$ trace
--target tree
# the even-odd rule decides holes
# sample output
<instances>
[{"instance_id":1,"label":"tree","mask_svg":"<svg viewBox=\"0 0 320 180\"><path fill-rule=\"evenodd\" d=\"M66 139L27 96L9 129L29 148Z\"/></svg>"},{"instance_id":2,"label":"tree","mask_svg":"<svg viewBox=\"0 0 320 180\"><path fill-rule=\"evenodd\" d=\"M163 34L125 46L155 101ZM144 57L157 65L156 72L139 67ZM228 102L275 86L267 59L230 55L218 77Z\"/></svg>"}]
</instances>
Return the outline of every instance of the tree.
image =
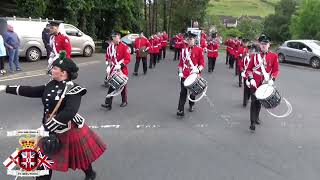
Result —
<instances>
[{"instance_id":1,"label":"tree","mask_svg":"<svg viewBox=\"0 0 320 180\"><path fill-rule=\"evenodd\" d=\"M244 19L246 20L242 20L237 27L242 34L242 37L250 40L254 39L261 33L263 29L263 25L261 21L252 20L248 19Z\"/></svg>"},{"instance_id":2,"label":"tree","mask_svg":"<svg viewBox=\"0 0 320 180\"><path fill-rule=\"evenodd\" d=\"M269 36L270 36L273 41L276 41L281 42L291 38L291 35L289 31L289 25L291 16L295 13L297 4L296 0L282 0L276 5L275 10L275 14L267 16L264 21L264 32Z\"/></svg>"},{"instance_id":3,"label":"tree","mask_svg":"<svg viewBox=\"0 0 320 180\"><path fill-rule=\"evenodd\" d=\"M291 20L290 29L291 34L292 32L293 38L314 39L320 39L320 32L319 34L320 28L320 15L318 11L320 7L320 1L316 0L304 0L301 6L298 11L297 15L293 16Z\"/></svg>"},{"instance_id":4,"label":"tree","mask_svg":"<svg viewBox=\"0 0 320 180\"><path fill-rule=\"evenodd\" d=\"M18 16L22 17L26 17L39 18L43 16L45 12L46 8L46 5L44 0L17 0Z\"/></svg>"},{"instance_id":5,"label":"tree","mask_svg":"<svg viewBox=\"0 0 320 180\"><path fill-rule=\"evenodd\" d=\"M230 29L225 30L227 31L222 32L223 39L224 38L234 36L235 37L239 37L243 35L243 33L237 29L236 28L232 28Z\"/></svg>"}]
</instances>

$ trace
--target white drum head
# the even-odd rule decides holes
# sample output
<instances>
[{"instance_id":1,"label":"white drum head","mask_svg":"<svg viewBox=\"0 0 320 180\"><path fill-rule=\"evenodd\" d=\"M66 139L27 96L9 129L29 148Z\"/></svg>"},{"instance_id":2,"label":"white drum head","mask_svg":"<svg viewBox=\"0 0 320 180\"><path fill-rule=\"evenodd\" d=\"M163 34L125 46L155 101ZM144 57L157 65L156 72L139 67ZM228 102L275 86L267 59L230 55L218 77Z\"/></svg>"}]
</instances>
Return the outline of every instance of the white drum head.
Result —
<instances>
[{"instance_id":1,"label":"white drum head","mask_svg":"<svg viewBox=\"0 0 320 180\"><path fill-rule=\"evenodd\" d=\"M258 99L265 99L269 97L273 92L274 91L274 87L272 86L267 85L269 84L264 84L262 85L256 90L255 95L257 98Z\"/></svg>"},{"instance_id":2,"label":"white drum head","mask_svg":"<svg viewBox=\"0 0 320 180\"><path fill-rule=\"evenodd\" d=\"M198 76L196 75L198 74L191 74L185 79L184 83L184 86L188 87L189 86L193 84L196 80Z\"/></svg>"}]
</instances>

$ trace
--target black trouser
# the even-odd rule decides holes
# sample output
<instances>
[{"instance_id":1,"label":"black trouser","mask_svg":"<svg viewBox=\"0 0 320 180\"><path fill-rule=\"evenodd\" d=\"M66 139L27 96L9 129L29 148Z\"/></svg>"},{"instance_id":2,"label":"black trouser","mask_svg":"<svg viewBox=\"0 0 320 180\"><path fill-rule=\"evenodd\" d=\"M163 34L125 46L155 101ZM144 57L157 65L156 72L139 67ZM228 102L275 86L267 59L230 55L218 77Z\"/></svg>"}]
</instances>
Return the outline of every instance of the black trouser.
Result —
<instances>
[{"instance_id":1,"label":"black trouser","mask_svg":"<svg viewBox=\"0 0 320 180\"><path fill-rule=\"evenodd\" d=\"M4 69L4 65L6 57L7 56L1 56L0 59L0 70L3 70Z\"/></svg>"},{"instance_id":2,"label":"black trouser","mask_svg":"<svg viewBox=\"0 0 320 180\"><path fill-rule=\"evenodd\" d=\"M175 51L174 60L179 60L180 56L180 49L176 48L175 47Z\"/></svg>"},{"instance_id":3,"label":"black trouser","mask_svg":"<svg viewBox=\"0 0 320 180\"><path fill-rule=\"evenodd\" d=\"M240 70L238 64L238 60L240 59L235 58L235 76L241 73L239 73Z\"/></svg>"},{"instance_id":4,"label":"black trouser","mask_svg":"<svg viewBox=\"0 0 320 180\"><path fill-rule=\"evenodd\" d=\"M134 69L134 73L138 73L139 65L140 65L140 61L142 60L143 66L143 71L145 75L147 72L147 58L145 57L136 57L136 60Z\"/></svg>"},{"instance_id":5,"label":"black trouser","mask_svg":"<svg viewBox=\"0 0 320 180\"><path fill-rule=\"evenodd\" d=\"M127 86L126 84L121 92L122 102L122 103L127 102ZM113 97L109 97L105 99L105 104L111 106L112 106L112 103ZM112 93L114 90L110 85L109 87L108 94Z\"/></svg>"},{"instance_id":6,"label":"black trouser","mask_svg":"<svg viewBox=\"0 0 320 180\"><path fill-rule=\"evenodd\" d=\"M226 50L226 64L228 64L230 56L229 52Z\"/></svg>"},{"instance_id":7,"label":"black trouser","mask_svg":"<svg viewBox=\"0 0 320 180\"><path fill-rule=\"evenodd\" d=\"M151 53L150 55L150 59L149 68L155 67L156 65L157 58L157 54L155 53Z\"/></svg>"},{"instance_id":8,"label":"black trouser","mask_svg":"<svg viewBox=\"0 0 320 180\"><path fill-rule=\"evenodd\" d=\"M246 106L247 105L247 101L249 100L251 92L250 93L250 89L244 82L244 86L243 101L243 106Z\"/></svg>"},{"instance_id":9,"label":"black trouser","mask_svg":"<svg viewBox=\"0 0 320 180\"><path fill-rule=\"evenodd\" d=\"M159 60L162 60L162 52L163 50L162 47L159 51L159 55L157 56L159 56Z\"/></svg>"},{"instance_id":10,"label":"black trouser","mask_svg":"<svg viewBox=\"0 0 320 180\"><path fill-rule=\"evenodd\" d=\"M89 169L82 169L82 170L85 174L85 175L90 177L92 176L94 172L91 163L88 168ZM52 170L49 170L49 175L39 176L41 177L36 177L36 180L51 180L52 174Z\"/></svg>"},{"instance_id":11,"label":"black trouser","mask_svg":"<svg viewBox=\"0 0 320 180\"><path fill-rule=\"evenodd\" d=\"M239 87L241 87L242 83L242 77L240 72L238 73L239 81Z\"/></svg>"},{"instance_id":12,"label":"black trouser","mask_svg":"<svg viewBox=\"0 0 320 180\"><path fill-rule=\"evenodd\" d=\"M187 96L188 93L186 92L188 92L186 87L184 85L184 80L186 79L182 78L181 81L181 88L179 100L178 110L180 111L184 111L184 106L186 102ZM189 105L192 106L196 103L189 100ZM195 96L194 95L190 95L190 97L193 101L195 98Z\"/></svg>"},{"instance_id":13,"label":"black trouser","mask_svg":"<svg viewBox=\"0 0 320 180\"><path fill-rule=\"evenodd\" d=\"M230 54L229 61L229 68L233 68L232 69L234 68L234 64L235 60L234 56Z\"/></svg>"},{"instance_id":14,"label":"black trouser","mask_svg":"<svg viewBox=\"0 0 320 180\"><path fill-rule=\"evenodd\" d=\"M163 50L163 59L165 59L166 55L166 47L164 47Z\"/></svg>"},{"instance_id":15,"label":"black trouser","mask_svg":"<svg viewBox=\"0 0 320 180\"><path fill-rule=\"evenodd\" d=\"M250 113L250 121L253 126L257 121L258 121L261 108L261 104L254 94L252 92L251 96L251 100Z\"/></svg>"},{"instance_id":16,"label":"black trouser","mask_svg":"<svg viewBox=\"0 0 320 180\"><path fill-rule=\"evenodd\" d=\"M47 45L45 46L47 54L47 59L49 59L51 51L51 46L49 45Z\"/></svg>"},{"instance_id":17,"label":"black trouser","mask_svg":"<svg viewBox=\"0 0 320 180\"><path fill-rule=\"evenodd\" d=\"M208 57L208 71L210 72L214 70L216 61L216 58L210 57Z\"/></svg>"}]
</instances>

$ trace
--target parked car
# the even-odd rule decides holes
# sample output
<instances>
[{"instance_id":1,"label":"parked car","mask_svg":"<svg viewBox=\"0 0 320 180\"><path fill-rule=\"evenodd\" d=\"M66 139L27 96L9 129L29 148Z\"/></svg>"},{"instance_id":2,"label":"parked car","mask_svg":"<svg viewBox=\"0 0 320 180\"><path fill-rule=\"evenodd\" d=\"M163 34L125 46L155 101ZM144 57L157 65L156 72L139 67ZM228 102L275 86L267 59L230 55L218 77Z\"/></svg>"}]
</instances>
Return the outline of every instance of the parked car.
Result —
<instances>
[{"instance_id":1,"label":"parked car","mask_svg":"<svg viewBox=\"0 0 320 180\"><path fill-rule=\"evenodd\" d=\"M46 50L43 43L42 38L42 32L48 22L39 20L22 18L6 18L8 24L12 25L14 28L14 30L18 35L20 39L21 43L19 50L19 57L25 57L29 61L38 61L42 56L46 56ZM81 31L76 27L70 24L60 23L59 29L62 34L66 34L69 38L72 46L72 50L71 55L77 55L90 56L94 53L95 49L95 44L92 38Z\"/></svg>"},{"instance_id":2,"label":"parked car","mask_svg":"<svg viewBox=\"0 0 320 180\"><path fill-rule=\"evenodd\" d=\"M314 40L288 40L290 41L285 41L276 51L279 57L279 62L297 62L311 65L314 68L320 68L320 41Z\"/></svg>"},{"instance_id":3,"label":"parked car","mask_svg":"<svg viewBox=\"0 0 320 180\"><path fill-rule=\"evenodd\" d=\"M121 38L121 41L128 45L130 48L130 49L131 52L129 53L133 54L134 50L133 52L133 44L135 40L135 39L139 37L139 34L129 34Z\"/></svg>"}]
</instances>

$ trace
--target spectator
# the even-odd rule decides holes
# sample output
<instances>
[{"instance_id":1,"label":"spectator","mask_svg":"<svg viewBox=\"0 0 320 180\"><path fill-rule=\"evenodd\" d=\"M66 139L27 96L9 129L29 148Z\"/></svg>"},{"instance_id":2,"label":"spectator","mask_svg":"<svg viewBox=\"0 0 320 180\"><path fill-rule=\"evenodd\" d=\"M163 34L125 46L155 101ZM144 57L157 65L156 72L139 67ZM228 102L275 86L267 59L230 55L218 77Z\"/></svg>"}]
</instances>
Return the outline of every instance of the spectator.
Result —
<instances>
[{"instance_id":1,"label":"spectator","mask_svg":"<svg viewBox=\"0 0 320 180\"><path fill-rule=\"evenodd\" d=\"M4 44L4 40L1 34L0 35L0 75L4 75L6 72L4 69L4 63L6 55L6 50Z\"/></svg>"},{"instance_id":2,"label":"spectator","mask_svg":"<svg viewBox=\"0 0 320 180\"><path fill-rule=\"evenodd\" d=\"M10 71L8 72L12 73L14 72L13 65L15 65L16 69L14 70L19 71L21 71L19 60L19 51L20 40L18 36L14 31L13 26L9 25L8 26L8 30L5 35L5 46L6 46L8 50L9 60L9 65Z\"/></svg>"},{"instance_id":3,"label":"spectator","mask_svg":"<svg viewBox=\"0 0 320 180\"><path fill-rule=\"evenodd\" d=\"M49 59L51 51L50 40L50 24L47 24L45 28L43 29L42 34L42 38L44 45L46 49L47 54L47 58Z\"/></svg>"}]
</instances>

